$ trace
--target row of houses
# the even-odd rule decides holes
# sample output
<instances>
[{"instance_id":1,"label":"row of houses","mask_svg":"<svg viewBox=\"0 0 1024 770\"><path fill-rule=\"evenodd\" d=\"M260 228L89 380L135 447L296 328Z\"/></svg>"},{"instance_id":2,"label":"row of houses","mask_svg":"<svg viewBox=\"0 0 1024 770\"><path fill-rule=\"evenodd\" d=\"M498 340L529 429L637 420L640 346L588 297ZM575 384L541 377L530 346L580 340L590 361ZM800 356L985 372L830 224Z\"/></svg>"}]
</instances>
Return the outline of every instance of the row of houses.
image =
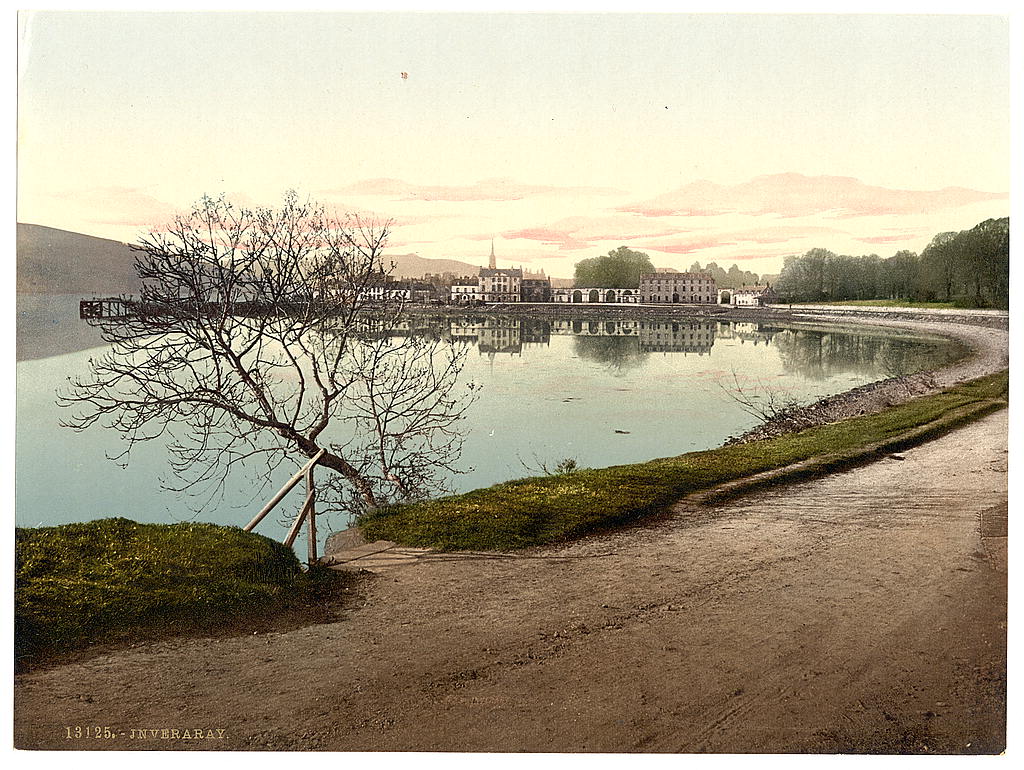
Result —
<instances>
[{"instance_id":1,"label":"row of houses","mask_svg":"<svg viewBox=\"0 0 1024 770\"><path fill-rule=\"evenodd\" d=\"M498 268L494 266L493 248L489 268L481 268L478 276L458 279L450 286L449 303L463 305L501 303L537 302L607 304L688 304L705 305L726 304L742 306L764 305L777 301L778 297L770 286L747 286L736 289L719 289L713 276L703 273L677 273L659 272L641 275L638 288L577 287L573 288L552 288L550 279L542 274L530 274L519 268Z\"/></svg>"},{"instance_id":2,"label":"row of houses","mask_svg":"<svg viewBox=\"0 0 1024 770\"><path fill-rule=\"evenodd\" d=\"M555 291L552 288L550 279L542 274L532 274L519 268L495 268L493 254L490 268L480 268L478 276L456 279L450 289L449 300L455 304L499 303L520 302L551 302Z\"/></svg>"},{"instance_id":3,"label":"row of houses","mask_svg":"<svg viewBox=\"0 0 1024 770\"><path fill-rule=\"evenodd\" d=\"M551 279L542 273L531 273L520 268L498 268L492 244L488 268L480 268L476 276L451 279L450 284L418 280L396 280L382 273L369 281L360 291L360 297L372 301L397 300L413 302L467 305L515 303L612 304L763 305L778 300L770 286L750 286L737 289L718 289L713 275L699 272L657 272L641 275L637 288L581 287L565 288L552 286Z\"/></svg>"}]
</instances>

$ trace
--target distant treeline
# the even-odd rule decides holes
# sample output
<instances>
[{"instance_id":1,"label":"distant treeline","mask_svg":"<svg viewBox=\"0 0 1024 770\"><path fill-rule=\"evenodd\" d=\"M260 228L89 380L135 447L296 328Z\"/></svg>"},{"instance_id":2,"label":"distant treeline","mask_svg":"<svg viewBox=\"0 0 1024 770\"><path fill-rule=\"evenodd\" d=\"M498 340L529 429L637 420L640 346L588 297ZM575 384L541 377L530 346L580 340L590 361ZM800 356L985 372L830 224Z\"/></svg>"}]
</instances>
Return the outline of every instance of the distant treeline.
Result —
<instances>
[{"instance_id":1,"label":"distant treeline","mask_svg":"<svg viewBox=\"0 0 1024 770\"><path fill-rule=\"evenodd\" d=\"M655 272L655 267L646 253L631 250L623 245L604 256L584 259L575 264L575 287L614 288L638 288L641 275ZM715 280L718 288L737 288L760 283L758 274L742 270L734 263L727 271L712 261L703 269L698 261L689 267L689 272L710 274ZM762 282L771 276L760 276Z\"/></svg>"},{"instance_id":2,"label":"distant treeline","mask_svg":"<svg viewBox=\"0 0 1024 770\"><path fill-rule=\"evenodd\" d=\"M715 279L717 287L735 289L745 286L754 286L766 281L770 282L772 276L760 276L755 272L741 270L735 263L727 270L719 266L714 262L708 263L706 267L702 268L699 261L690 266L689 272L710 274Z\"/></svg>"},{"instance_id":3,"label":"distant treeline","mask_svg":"<svg viewBox=\"0 0 1024 770\"><path fill-rule=\"evenodd\" d=\"M877 255L858 256L838 255L825 249L815 248L802 255L787 258L775 287L784 301L831 301L885 299L948 302L964 307L1009 307L1009 218L987 220L969 230L937 234L920 255L904 250L885 260Z\"/></svg>"}]
</instances>

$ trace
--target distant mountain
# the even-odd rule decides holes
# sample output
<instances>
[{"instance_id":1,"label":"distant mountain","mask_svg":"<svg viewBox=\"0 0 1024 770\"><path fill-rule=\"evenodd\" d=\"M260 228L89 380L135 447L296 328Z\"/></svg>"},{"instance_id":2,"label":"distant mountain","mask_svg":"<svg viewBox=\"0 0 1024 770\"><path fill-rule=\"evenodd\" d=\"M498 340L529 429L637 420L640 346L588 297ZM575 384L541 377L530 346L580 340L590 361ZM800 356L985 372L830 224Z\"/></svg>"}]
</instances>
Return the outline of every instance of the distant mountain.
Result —
<instances>
[{"instance_id":1,"label":"distant mountain","mask_svg":"<svg viewBox=\"0 0 1024 770\"><path fill-rule=\"evenodd\" d=\"M477 265L455 260L426 258L413 254L386 255L384 259L386 265L391 260L395 265L392 275L401 278L420 278L427 274L436 274L451 273L457 276L476 276L482 264ZM551 278L552 287L559 288L572 287L574 283L573 279L561 278ZM521 267L503 261L498 259L498 267Z\"/></svg>"},{"instance_id":2,"label":"distant mountain","mask_svg":"<svg viewBox=\"0 0 1024 770\"><path fill-rule=\"evenodd\" d=\"M134 270L134 253L124 243L38 225L17 223L17 293L22 294L84 294L110 295L138 293L139 289Z\"/></svg>"},{"instance_id":3,"label":"distant mountain","mask_svg":"<svg viewBox=\"0 0 1024 770\"><path fill-rule=\"evenodd\" d=\"M392 261L395 266L392 273L395 277L404 278L420 278L427 274L442 274L446 272L452 273L458 276L469 276L477 274L481 266L450 259L438 259L424 258L415 254L389 255L384 256L385 265Z\"/></svg>"}]
</instances>

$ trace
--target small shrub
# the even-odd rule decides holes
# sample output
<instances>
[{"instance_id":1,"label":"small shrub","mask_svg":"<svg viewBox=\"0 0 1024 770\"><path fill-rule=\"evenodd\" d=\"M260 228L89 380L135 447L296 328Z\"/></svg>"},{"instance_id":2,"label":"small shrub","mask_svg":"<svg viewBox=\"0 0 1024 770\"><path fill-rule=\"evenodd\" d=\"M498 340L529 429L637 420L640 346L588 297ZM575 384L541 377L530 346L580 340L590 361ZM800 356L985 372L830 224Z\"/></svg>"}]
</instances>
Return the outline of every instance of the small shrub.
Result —
<instances>
[{"instance_id":1,"label":"small shrub","mask_svg":"<svg viewBox=\"0 0 1024 770\"><path fill-rule=\"evenodd\" d=\"M553 471L553 475L563 475L576 472L579 468L577 461L573 458L566 458L557 463Z\"/></svg>"}]
</instances>

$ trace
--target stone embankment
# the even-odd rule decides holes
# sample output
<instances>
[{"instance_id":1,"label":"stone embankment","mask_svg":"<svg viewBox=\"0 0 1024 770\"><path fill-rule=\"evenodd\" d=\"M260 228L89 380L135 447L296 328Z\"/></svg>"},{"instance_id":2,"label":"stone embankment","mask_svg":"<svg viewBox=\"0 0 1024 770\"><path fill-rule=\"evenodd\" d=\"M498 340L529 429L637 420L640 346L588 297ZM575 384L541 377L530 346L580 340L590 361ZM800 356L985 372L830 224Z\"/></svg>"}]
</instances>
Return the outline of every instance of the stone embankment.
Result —
<instances>
[{"instance_id":1,"label":"stone embankment","mask_svg":"<svg viewBox=\"0 0 1024 770\"><path fill-rule=\"evenodd\" d=\"M572 303L498 303L478 306L441 305L437 306L410 306L406 311L415 315L488 316L501 316L543 318L559 318L661 320L695 319L770 323L774 322L829 321L854 322L897 321L941 322L1006 329L1008 325L1008 312L993 310L897 308L839 306L777 305L765 307L741 307L722 305L608 304Z\"/></svg>"}]
</instances>

